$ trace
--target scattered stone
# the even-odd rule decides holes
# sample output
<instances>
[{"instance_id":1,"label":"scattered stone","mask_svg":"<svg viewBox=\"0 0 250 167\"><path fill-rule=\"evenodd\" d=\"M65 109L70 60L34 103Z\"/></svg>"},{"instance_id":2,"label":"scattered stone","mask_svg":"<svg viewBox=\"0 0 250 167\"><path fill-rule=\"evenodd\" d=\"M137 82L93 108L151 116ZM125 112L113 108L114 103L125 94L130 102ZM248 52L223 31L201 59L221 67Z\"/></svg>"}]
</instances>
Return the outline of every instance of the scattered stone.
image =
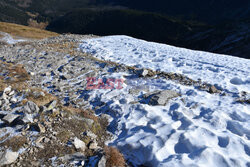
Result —
<instances>
[{"instance_id":1,"label":"scattered stone","mask_svg":"<svg viewBox=\"0 0 250 167\"><path fill-rule=\"evenodd\" d=\"M44 97L45 95L46 94L42 91L35 91L34 90L33 95L35 98Z\"/></svg>"},{"instance_id":2,"label":"scattered stone","mask_svg":"<svg viewBox=\"0 0 250 167\"><path fill-rule=\"evenodd\" d=\"M24 117L22 119L23 122L26 123L33 123L33 118L32 114L27 114L25 113Z\"/></svg>"},{"instance_id":3,"label":"scattered stone","mask_svg":"<svg viewBox=\"0 0 250 167\"><path fill-rule=\"evenodd\" d=\"M76 137L75 137L73 142L73 146L74 145L76 149L79 149L84 152L86 148L86 146L84 142Z\"/></svg>"},{"instance_id":4,"label":"scattered stone","mask_svg":"<svg viewBox=\"0 0 250 167\"><path fill-rule=\"evenodd\" d=\"M215 94L213 93L219 93L219 90L213 85L209 87L209 93Z\"/></svg>"},{"instance_id":5,"label":"scattered stone","mask_svg":"<svg viewBox=\"0 0 250 167\"><path fill-rule=\"evenodd\" d=\"M19 154L18 152L14 152L10 150L6 150L4 153L0 153L0 166L7 165L12 163L16 161L19 155Z\"/></svg>"},{"instance_id":6,"label":"scattered stone","mask_svg":"<svg viewBox=\"0 0 250 167\"><path fill-rule=\"evenodd\" d=\"M53 101L49 104L49 105L47 109L50 110L54 109L56 107L57 103L57 101L55 100Z\"/></svg>"},{"instance_id":7,"label":"scattered stone","mask_svg":"<svg viewBox=\"0 0 250 167\"><path fill-rule=\"evenodd\" d=\"M88 130L86 133L86 136L90 137L92 140L96 139L97 137L94 133Z\"/></svg>"},{"instance_id":8,"label":"scattered stone","mask_svg":"<svg viewBox=\"0 0 250 167\"><path fill-rule=\"evenodd\" d=\"M101 159L100 159L98 163L98 167L106 167L106 157L103 155Z\"/></svg>"},{"instance_id":9,"label":"scattered stone","mask_svg":"<svg viewBox=\"0 0 250 167\"><path fill-rule=\"evenodd\" d=\"M24 106L24 112L31 114L31 113L35 113L39 112L39 108L34 102L30 101L28 101Z\"/></svg>"},{"instance_id":10,"label":"scattered stone","mask_svg":"<svg viewBox=\"0 0 250 167\"><path fill-rule=\"evenodd\" d=\"M86 123L89 127L93 127L92 126L94 122L94 120L85 118L83 118L84 122L86 122Z\"/></svg>"},{"instance_id":11,"label":"scattered stone","mask_svg":"<svg viewBox=\"0 0 250 167\"><path fill-rule=\"evenodd\" d=\"M12 91L7 95L12 96L16 93L15 92L14 89L13 91Z\"/></svg>"},{"instance_id":12,"label":"scattered stone","mask_svg":"<svg viewBox=\"0 0 250 167\"><path fill-rule=\"evenodd\" d=\"M10 124L16 120L19 116L20 115L12 114L8 114L2 118L3 121L9 124Z\"/></svg>"},{"instance_id":13,"label":"scattered stone","mask_svg":"<svg viewBox=\"0 0 250 167\"><path fill-rule=\"evenodd\" d=\"M163 105L163 106L167 104L169 100L177 97L181 95L176 92L171 90L164 90L162 91L158 91L146 94L147 95L144 95L145 100L142 102L148 103L150 105L154 106L159 105Z\"/></svg>"},{"instance_id":14,"label":"scattered stone","mask_svg":"<svg viewBox=\"0 0 250 167\"><path fill-rule=\"evenodd\" d=\"M8 95L11 91L11 86L8 87L4 89L4 93Z\"/></svg>"},{"instance_id":15,"label":"scattered stone","mask_svg":"<svg viewBox=\"0 0 250 167\"><path fill-rule=\"evenodd\" d=\"M89 145L89 149L96 150L99 148L97 143L94 139L94 141L91 141Z\"/></svg>"},{"instance_id":16,"label":"scattered stone","mask_svg":"<svg viewBox=\"0 0 250 167\"><path fill-rule=\"evenodd\" d=\"M65 163L73 162L77 162L79 165L79 161L81 165L84 166L86 158L83 153L79 152L77 152L73 154L69 154L59 158L59 160L60 160Z\"/></svg>"},{"instance_id":17,"label":"scattered stone","mask_svg":"<svg viewBox=\"0 0 250 167\"><path fill-rule=\"evenodd\" d=\"M149 71L146 69L140 69L142 70L137 70L136 73L141 77L146 77L148 75Z\"/></svg>"},{"instance_id":18,"label":"scattered stone","mask_svg":"<svg viewBox=\"0 0 250 167\"><path fill-rule=\"evenodd\" d=\"M11 98L10 102L13 103L17 103L18 99L17 101L17 98L13 97L14 98Z\"/></svg>"},{"instance_id":19,"label":"scattered stone","mask_svg":"<svg viewBox=\"0 0 250 167\"><path fill-rule=\"evenodd\" d=\"M29 126L30 131L31 130L35 130L41 133L45 133L46 131L45 127L40 123L35 123Z\"/></svg>"}]
</instances>

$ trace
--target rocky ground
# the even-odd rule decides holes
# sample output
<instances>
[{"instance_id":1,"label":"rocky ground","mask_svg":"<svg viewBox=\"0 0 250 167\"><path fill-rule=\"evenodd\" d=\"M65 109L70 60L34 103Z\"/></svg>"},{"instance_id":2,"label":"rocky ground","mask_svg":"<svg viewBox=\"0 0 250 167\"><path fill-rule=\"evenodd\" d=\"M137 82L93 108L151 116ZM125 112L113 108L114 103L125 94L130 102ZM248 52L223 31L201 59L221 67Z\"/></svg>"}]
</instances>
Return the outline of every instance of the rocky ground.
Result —
<instances>
[{"instance_id":1,"label":"rocky ground","mask_svg":"<svg viewBox=\"0 0 250 167\"><path fill-rule=\"evenodd\" d=\"M92 92L86 88L87 82L87 78L92 77L102 78L104 76L122 72L133 75L145 78L165 78L184 85L192 85L211 94L215 93L226 95L223 90L218 90L215 86L199 81L195 81L182 75L171 73L156 72L148 69L139 69L97 59L78 50L78 46L81 40L96 37L91 35L73 35L67 34L46 39L21 42L14 44L1 43L0 48L0 111L0 165L23 166L57 166L61 165L68 166L127 166L121 154L114 148L105 146L105 142L113 138L106 129L110 116L105 114L95 115L95 111L99 109L103 104L92 105L92 103L99 103L101 102L89 100L89 96ZM165 105L168 100L180 96L179 94L173 91L160 91L158 92L149 92L145 94L141 103L145 102L151 105ZM244 91L237 101L249 103L249 99L245 99ZM136 88L130 91L132 94L138 91Z\"/></svg>"},{"instance_id":2,"label":"rocky ground","mask_svg":"<svg viewBox=\"0 0 250 167\"><path fill-rule=\"evenodd\" d=\"M97 74L97 69L95 66L95 61L79 55L74 57L70 55L67 51L71 52L75 44L82 38L88 38L93 36L84 36L78 37L68 35L40 41L31 41L12 45L4 44L1 45L0 81L0 132L0 166L4 165L19 166L57 166L61 165L70 166L125 166L124 160L121 154L114 148L105 146L105 143L111 136L106 132L107 118L103 117L96 117L93 110L88 108L85 103L75 101L77 96L74 92L79 92L78 88L68 85L67 80L73 81L84 74L91 76ZM70 47L68 51L63 47ZM81 65L83 68L76 70ZM120 160L115 163L114 159Z\"/></svg>"}]
</instances>

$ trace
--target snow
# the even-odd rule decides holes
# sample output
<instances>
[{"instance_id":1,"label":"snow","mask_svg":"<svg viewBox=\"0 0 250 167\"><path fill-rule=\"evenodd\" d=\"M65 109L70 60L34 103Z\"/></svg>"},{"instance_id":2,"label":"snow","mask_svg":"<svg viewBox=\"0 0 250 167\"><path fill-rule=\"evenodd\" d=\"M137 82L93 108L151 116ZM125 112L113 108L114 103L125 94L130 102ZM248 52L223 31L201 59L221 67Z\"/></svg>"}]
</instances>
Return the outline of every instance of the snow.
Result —
<instances>
[{"instance_id":1,"label":"snow","mask_svg":"<svg viewBox=\"0 0 250 167\"><path fill-rule=\"evenodd\" d=\"M125 72L117 72L106 74L100 74L104 78L122 78L126 80L123 89L104 90L102 89L91 90L89 93L89 99L91 107L95 108L97 114L105 114L109 115L110 124L108 129L114 136L108 144L118 147L125 156L129 163L134 166L138 166L142 165L146 166L169 167L197 166L201 167L214 166L250 166L250 107L248 104L236 103L235 93L242 91L250 92L250 80L249 76L250 64L250 60L229 56L189 50L161 44L144 41L125 36L111 36L84 40L80 46L81 51L89 53L98 58L132 66L142 67L169 72L181 73L195 80L200 79L234 93L223 96L216 94L211 94L205 91L200 90L193 86L185 86L175 82L161 78L126 78L129 74ZM173 90L182 95L171 100L164 106L153 106L141 103L140 100L142 94L156 90Z\"/></svg>"},{"instance_id":2,"label":"snow","mask_svg":"<svg viewBox=\"0 0 250 167\"><path fill-rule=\"evenodd\" d=\"M107 36L109 37L96 38L83 41L83 43L80 47L83 51L92 54L98 58L109 60L119 63L144 68L148 68L168 72L173 72L183 74L195 80L201 79L203 81L219 85L231 91L237 92L242 91L250 91L250 77L249 73L250 69L250 60L224 55L214 54L206 52L189 50L187 49L175 47L164 44L154 43L136 39L126 36ZM235 81L235 77L240 78L240 82L231 82L232 78Z\"/></svg>"},{"instance_id":3,"label":"snow","mask_svg":"<svg viewBox=\"0 0 250 167\"><path fill-rule=\"evenodd\" d=\"M2 32L0 32L0 36L1 35L4 37L0 38L0 41L7 42L5 43L11 44L15 44L19 42L23 42L27 40L23 39L14 39L10 34Z\"/></svg>"}]
</instances>

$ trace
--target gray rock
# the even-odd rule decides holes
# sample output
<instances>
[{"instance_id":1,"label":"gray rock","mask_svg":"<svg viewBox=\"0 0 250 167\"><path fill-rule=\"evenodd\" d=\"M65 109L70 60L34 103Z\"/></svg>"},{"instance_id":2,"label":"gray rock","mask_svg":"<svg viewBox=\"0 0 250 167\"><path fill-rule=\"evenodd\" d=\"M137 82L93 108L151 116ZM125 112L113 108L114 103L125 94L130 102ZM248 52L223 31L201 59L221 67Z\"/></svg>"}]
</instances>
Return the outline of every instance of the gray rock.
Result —
<instances>
[{"instance_id":1,"label":"gray rock","mask_svg":"<svg viewBox=\"0 0 250 167\"><path fill-rule=\"evenodd\" d=\"M219 91L213 84L210 88L209 86L209 93L213 93L211 94L215 93L219 93Z\"/></svg>"},{"instance_id":2,"label":"gray rock","mask_svg":"<svg viewBox=\"0 0 250 167\"><path fill-rule=\"evenodd\" d=\"M34 121L33 122L33 118L32 114L27 114L25 113L24 117L22 119L23 122L26 123L33 123Z\"/></svg>"},{"instance_id":3,"label":"gray rock","mask_svg":"<svg viewBox=\"0 0 250 167\"><path fill-rule=\"evenodd\" d=\"M50 110L54 109L56 107L57 103L57 101L55 100L53 101L49 104L49 105L47 109Z\"/></svg>"},{"instance_id":4,"label":"gray rock","mask_svg":"<svg viewBox=\"0 0 250 167\"><path fill-rule=\"evenodd\" d=\"M14 89L13 91L12 91L7 95L12 96L16 93L15 92Z\"/></svg>"},{"instance_id":5,"label":"gray rock","mask_svg":"<svg viewBox=\"0 0 250 167\"><path fill-rule=\"evenodd\" d=\"M18 152L14 152L10 150L6 150L4 153L0 153L0 166L7 165L12 163L16 161L19 155L19 154Z\"/></svg>"},{"instance_id":6,"label":"gray rock","mask_svg":"<svg viewBox=\"0 0 250 167\"><path fill-rule=\"evenodd\" d=\"M103 155L101 159L100 159L98 163L98 167L106 167L106 157Z\"/></svg>"},{"instance_id":7,"label":"gray rock","mask_svg":"<svg viewBox=\"0 0 250 167\"><path fill-rule=\"evenodd\" d=\"M16 103L18 101L17 98L13 97L14 98L11 98L10 102L12 103Z\"/></svg>"},{"instance_id":8,"label":"gray rock","mask_svg":"<svg viewBox=\"0 0 250 167\"><path fill-rule=\"evenodd\" d=\"M3 121L9 124L10 124L20 116L18 115L12 114L8 114L2 118Z\"/></svg>"},{"instance_id":9,"label":"gray rock","mask_svg":"<svg viewBox=\"0 0 250 167\"><path fill-rule=\"evenodd\" d=\"M77 152L73 154L69 154L59 158L59 160L60 160L65 163L76 162L81 162L81 165L84 166L84 162L86 159L86 158L83 153L79 152Z\"/></svg>"},{"instance_id":10,"label":"gray rock","mask_svg":"<svg viewBox=\"0 0 250 167\"><path fill-rule=\"evenodd\" d=\"M31 114L31 113L35 113L39 112L39 108L34 102L30 101L28 101L24 106L24 112Z\"/></svg>"},{"instance_id":11,"label":"gray rock","mask_svg":"<svg viewBox=\"0 0 250 167\"><path fill-rule=\"evenodd\" d=\"M169 100L179 96L181 95L176 92L172 90L165 90L163 91L158 91L151 93L149 93L145 95L144 96L148 102L148 104L153 106L158 105L163 105L163 106L167 104Z\"/></svg>"},{"instance_id":12,"label":"gray rock","mask_svg":"<svg viewBox=\"0 0 250 167\"><path fill-rule=\"evenodd\" d=\"M45 95L45 93L41 91L35 91L32 93L35 98L44 97Z\"/></svg>"},{"instance_id":13,"label":"gray rock","mask_svg":"<svg viewBox=\"0 0 250 167\"><path fill-rule=\"evenodd\" d=\"M143 69L136 71L137 74L142 77L146 77L148 75L149 71L146 69Z\"/></svg>"},{"instance_id":14,"label":"gray rock","mask_svg":"<svg viewBox=\"0 0 250 167\"><path fill-rule=\"evenodd\" d=\"M4 93L8 95L11 91L11 86L8 87L4 89Z\"/></svg>"},{"instance_id":15,"label":"gray rock","mask_svg":"<svg viewBox=\"0 0 250 167\"><path fill-rule=\"evenodd\" d=\"M92 139L93 140L97 138L97 136L92 132L88 130L86 133L86 135Z\"/></svg>"},{"instance_id":16,"label":"gray rock","mask_svg":"<svg viewBox=\"0 0 250 167\"><path fill-rule=\"evenodd\" d=\"M33 129L41 133L45 133L46 132L46 128L40 123L35 123L31 125L27 128L32 130L33 130Z\"/></svg>"},{"instance_id":17,"label":"gray rock","mask_svg":"<svg viewBox=\"0 0 250 167\"><path fill-rule=\"evenodd\" d=\"M89 127L93 127L92 126L94 122L94 120L85 118L83 118L84 122L86 122L86 123Z\"/></svg>"},{"instance_id":18,"label":"gray rock","mask_svg":"<svg viewBox=\"0 0 250 167\"><path fill-rule=\"evenodd\" d=\"M96 150L99 148L97 143L95 139L94 141L91 141L89 145L89 149Z\"/></svg>"},{"instance_id":19,"label":"gray rock","mask_svg":"<svg viewBox=\"0 0 250 167\"><path fill-rule=\"evenodd\" d=\"M84 142L76 137L75 137L73 142L73 146L74 145L76 149L79 149L84 152L86 148L86 146Z\"/></svg>"}]
</instances>

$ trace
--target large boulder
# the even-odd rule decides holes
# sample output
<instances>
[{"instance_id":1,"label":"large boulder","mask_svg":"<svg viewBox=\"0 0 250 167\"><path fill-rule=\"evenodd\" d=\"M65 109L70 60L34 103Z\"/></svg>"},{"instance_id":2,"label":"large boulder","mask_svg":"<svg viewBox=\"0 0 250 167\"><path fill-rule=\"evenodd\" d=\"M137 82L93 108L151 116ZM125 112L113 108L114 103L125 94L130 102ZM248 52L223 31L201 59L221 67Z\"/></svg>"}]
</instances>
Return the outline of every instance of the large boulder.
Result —
<instances>
[{"instance_id":1,"label":"large boulder","mask_svg":"<svg viewBox=\"0 0 250 167\"><path fill-rule=\"evenodd\" d=\"M16 120L19 116L19 115L12 114L8 114L1 119L6 123L10 124Z\"/></svg>"},{"instance_id":2,"label":"large boulder","mask_svg":"<svg viewBox=\"0 0 250 167\"><path fill-rule=\"evenodd\" d=\"M180 94L172 90L164 90L162 91L157 91L150 93L144 95L144 102L145 102L150 105L154 106L159 105L163 105L163 106L167 104L169 100L177 97L181 95Z\"/></svg>"},{"instance_id":3,"label":"large boulder","mask_svg":"<svg viewBox=\"0 0 250 167\"><path fill-rule=\"evenodd\" d=\"M15 162L19 155L19 154L18 152L14 152L10 150L8 150L4 151L6 152L0 153L0 166L7 165L12 163Z\"/></svg>"},{"instance_id":4,"label":"large boulder","mask_svg":"<svg viewBox=\"0 0 250 167\"><path fill-rule=\"evenodd\" d=\"M24 111L25 113L29 113L30 114L39 112L39 108L34 102L30 101L28 101L24 106Z\"/></svg>"}]
</instances>

